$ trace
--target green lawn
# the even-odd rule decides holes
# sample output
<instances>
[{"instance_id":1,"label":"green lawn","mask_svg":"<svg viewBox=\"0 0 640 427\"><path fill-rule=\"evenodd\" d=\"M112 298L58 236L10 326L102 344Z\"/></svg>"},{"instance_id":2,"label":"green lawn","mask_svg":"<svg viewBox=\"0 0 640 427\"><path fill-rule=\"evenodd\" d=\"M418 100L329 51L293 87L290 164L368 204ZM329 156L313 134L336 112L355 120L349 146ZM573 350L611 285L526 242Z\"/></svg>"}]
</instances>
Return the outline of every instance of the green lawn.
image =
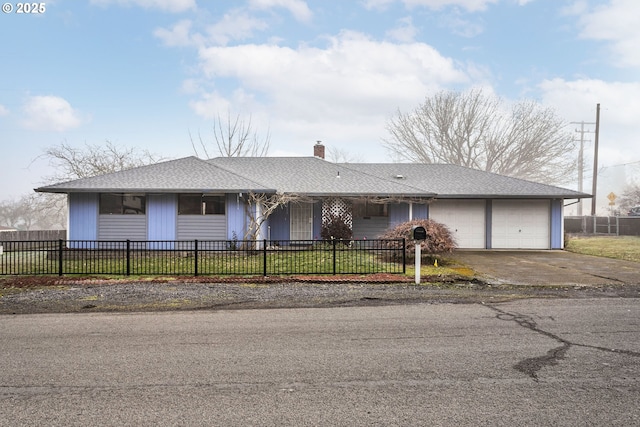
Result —
<instances>
[{"instance_id":1,"label":"green lawn","mask_svg":"<svg viewBox=\"0 0 640 427\"><path fill-rule=\"evenodd\" d=\"M265 260L267 275L310 274L332 274L335 268L336 274L349 274L402 273L402 264L385 260L383 255L378 254L374 251L359 251L341 248L335 251L319 249L311 250L286 250L271 252L265 256L260 252L226 252L218 254L201 254L197 261L199 275L263 275ZM187 257L180 251L173 252L135 251L130 254L129 271L131 275L141 276L150 275L194 275L196 267L196 259L190 253ZM95 252L90 250L66 253L62 261L63 274L90 275L124 275L127 271L126 257L123 252ZM59 260L48 256L47 251L26 251L22 252L5 252L0 259L0 275L17 275L56 274L59 270Z\"/></svg>"},{"instance_id":2,"label":"green lawn","mask_svg":"<svg viewBox=\"0 0 640 427\"><path fill-rule=\"evenodd\" d=\"M619 259L640 262L640 237L634 236L596 236L592 237L573 237L569 238L565 245L565 249L570 252Z\"/></svg>"}]
</instances>

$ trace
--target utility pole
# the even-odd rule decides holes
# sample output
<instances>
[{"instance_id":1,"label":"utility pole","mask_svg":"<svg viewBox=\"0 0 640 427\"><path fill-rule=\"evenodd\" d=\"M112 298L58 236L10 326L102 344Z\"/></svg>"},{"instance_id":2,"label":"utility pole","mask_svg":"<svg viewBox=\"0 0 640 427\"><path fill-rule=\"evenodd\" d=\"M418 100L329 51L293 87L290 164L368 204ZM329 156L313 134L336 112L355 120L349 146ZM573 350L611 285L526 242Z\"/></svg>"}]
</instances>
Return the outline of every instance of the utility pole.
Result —
<instances>
[{"instance_id":1,"label":"utility pole","mask_svg":"<svg viewBox=\"0 0 640 427\"><path fill-rule=\"evenodd\" d=\"M580 133L580 148L578 158L578 191L583 192L583 184L584 176L583 178L584 168L584 144L585 140L584 137L585 133L593 133L590 131L585 130L585 125L592 125L597 124L594 122L571 122L571 124L580 124L580 129L576 129L575 131ZM582 208L583 208L581 199L577 205L577 216L583 216Z\"/></svg>"},{"instance_id":2,"label":"utility pole","mask_svg":"<svg viewBox=\"0 0 640 427\"><path fill-rule=\"evenodd\" d=\"M598 102L596 112L595 136L594 149L594 164L593 175L592 198L592 202L591 215L594 216L596 215L596 207L597 185L597 179L598 157L599 134L600 116L600 104Z\"/></svg>"}]
</instances>

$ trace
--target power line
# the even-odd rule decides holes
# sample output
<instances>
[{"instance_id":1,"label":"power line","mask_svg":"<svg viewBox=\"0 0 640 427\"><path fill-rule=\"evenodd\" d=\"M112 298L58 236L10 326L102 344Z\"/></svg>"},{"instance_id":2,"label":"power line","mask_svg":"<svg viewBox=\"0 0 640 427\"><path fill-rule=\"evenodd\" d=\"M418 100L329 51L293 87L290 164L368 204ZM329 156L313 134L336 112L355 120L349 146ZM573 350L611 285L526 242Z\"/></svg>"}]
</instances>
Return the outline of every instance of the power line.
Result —
<instances>
[{"instance_id":1,"label":"power line","mask_svg":"<svg viewBox=\"0 0 640 427\"><path fill-rule=\"evenodd\" d=\"M638 164L640 164L640 160L636 161L634 161L626 163L623 163L606 166L602 166L602 169L611 168L613 167L626 166Z\"/></svg>"}]
</instances>

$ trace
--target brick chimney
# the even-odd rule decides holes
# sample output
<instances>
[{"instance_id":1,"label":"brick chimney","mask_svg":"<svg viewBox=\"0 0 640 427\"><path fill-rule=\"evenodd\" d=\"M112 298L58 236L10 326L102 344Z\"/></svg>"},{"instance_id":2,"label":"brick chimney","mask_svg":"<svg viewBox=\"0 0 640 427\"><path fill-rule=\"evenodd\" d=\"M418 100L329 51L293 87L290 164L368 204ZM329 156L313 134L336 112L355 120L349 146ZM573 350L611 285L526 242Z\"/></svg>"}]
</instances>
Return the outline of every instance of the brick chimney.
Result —
<instances>
[{"instance_id":1,"label":"brick chimney","mask_svg":"<svg viewBox=\"0 0 640 427\"><path fill-rule=\"evenodd\" d=\"M317 142L314 146L314 157L319 157L317 158L325 159L325 146L320 142L322 141L317 141Z\"/></svg>"}]
</instances>

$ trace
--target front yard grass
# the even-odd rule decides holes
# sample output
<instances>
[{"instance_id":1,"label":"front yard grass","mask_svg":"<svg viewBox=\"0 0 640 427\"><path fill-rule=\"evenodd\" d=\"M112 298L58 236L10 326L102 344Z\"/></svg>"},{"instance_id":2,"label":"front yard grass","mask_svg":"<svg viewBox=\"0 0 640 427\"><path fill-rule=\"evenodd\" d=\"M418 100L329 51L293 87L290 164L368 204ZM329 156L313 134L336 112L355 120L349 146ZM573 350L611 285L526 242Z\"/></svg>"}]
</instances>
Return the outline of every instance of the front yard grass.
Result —
<instances>
[{"instance_id":1,"label":"front yard grass","mask_svg":"<svg viewBox=\"0 0 640 427\"><path fill-rule=\"evenodd\" d=\"M572 252L582 254L598 256L631 261L640 262L640 237L636 236L600 236L578 237L575 236L568 238L565 244L565 250Z\"/></svg>"},{"instance_id":2,"label":"front yard grass","mask_svg":"<svg viewBox=\"0 0 640 427\"><path fill-rule=\"evenodd\" d=\"M375 251L359 251L348 249L328 250L317 249L313 250L284 250L271 252L266 255L257 251L208 253L203 250L197 261L197 274L216 276L259 276L265 273L269 276L318 274L316 275L346 274L402 274L402 264L386 259L387 252L379 254ZM5 252L0 259L0 275L56 275L61 267L64 275L88 276L102 275L125 276L128 270L130 276L155 276L196 275L196 259L192 256L184 256L181 251L133 251L128 259L123 253L105 253L97 251L87 250L65 253L63 260L51 259L46 251Z\"/></svg>"}]
</instances>

